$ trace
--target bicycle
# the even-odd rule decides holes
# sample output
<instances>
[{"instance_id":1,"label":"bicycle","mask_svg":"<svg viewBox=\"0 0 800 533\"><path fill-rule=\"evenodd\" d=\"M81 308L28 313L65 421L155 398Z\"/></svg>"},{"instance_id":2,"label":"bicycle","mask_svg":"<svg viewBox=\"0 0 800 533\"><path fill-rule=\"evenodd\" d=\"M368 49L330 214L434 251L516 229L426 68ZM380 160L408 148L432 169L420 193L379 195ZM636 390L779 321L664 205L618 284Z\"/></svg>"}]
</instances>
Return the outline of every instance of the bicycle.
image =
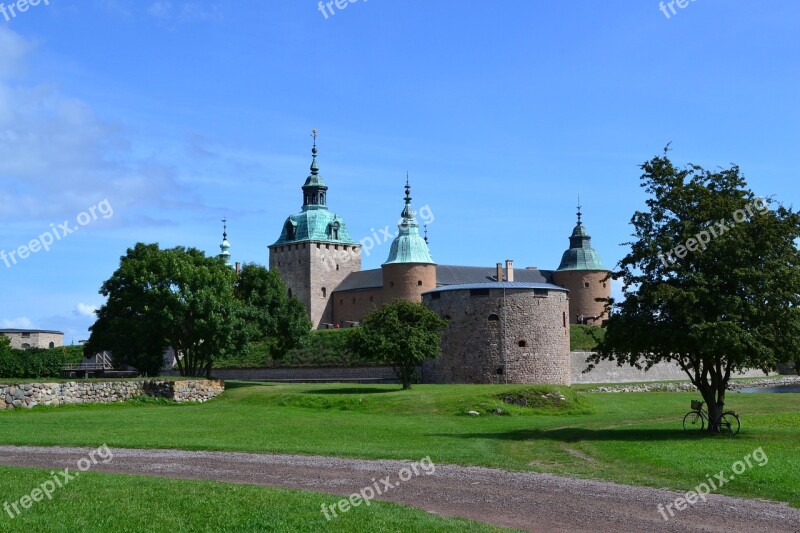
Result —
<instances>
[{"instance_id":1,"label":"bicycle","mask_svg":"<svg viewBox=\"0 0 800 533\"><path fill-rule=\"evenodd\" d=\"M704 431L706 425L706 421L710 421L709 413L702 407L705 405L703 401L691 400L691 406L692 410L685 415L683 419L683 429L687 431L694 430ZM716 426L719 430L720 434L734 436L739 432L741 423L737 414L733 411L723 411L716 420Z\"/></svg>"}]
</instances>

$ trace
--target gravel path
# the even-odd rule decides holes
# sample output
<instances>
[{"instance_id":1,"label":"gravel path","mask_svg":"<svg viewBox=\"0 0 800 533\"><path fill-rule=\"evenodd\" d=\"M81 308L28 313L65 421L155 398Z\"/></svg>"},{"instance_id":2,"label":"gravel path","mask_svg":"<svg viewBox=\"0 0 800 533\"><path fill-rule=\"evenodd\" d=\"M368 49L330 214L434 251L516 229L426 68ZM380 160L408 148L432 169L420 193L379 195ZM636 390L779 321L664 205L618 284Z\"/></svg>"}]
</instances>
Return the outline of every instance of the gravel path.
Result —
<instances>
[{"instance_id":1,"label":"gravel path","mask_svg":"<svg viewBox=\"0 0 800 533\"><path fill-rule=\"evenodd\" d=\"M783 504L710 495L707 503L699 502L665 521L656 508L659 503L666 505L682 495L668 490L644 488L531 473L518 473L475 467L436 465L434 471L427 462L415 463L417 476L409 462L357 460L326 457L162 450L113 449L113 460L106 464L99 462L91 471L190 479L201 479L299 489L348 495L376 485L383 493L375 498L410 505L441 515L464 517L493 524L538 532L591 531L638 532L661 531L762 531L767 532L800 531L800 511ZM78 460L88 456L88 449L0 446L0 464L9 466L76 469ZM322 498L320 504L334 504L337 497ZM387 477L393 488L387 489L381 480Z\"/></svg>"}]
</instances>

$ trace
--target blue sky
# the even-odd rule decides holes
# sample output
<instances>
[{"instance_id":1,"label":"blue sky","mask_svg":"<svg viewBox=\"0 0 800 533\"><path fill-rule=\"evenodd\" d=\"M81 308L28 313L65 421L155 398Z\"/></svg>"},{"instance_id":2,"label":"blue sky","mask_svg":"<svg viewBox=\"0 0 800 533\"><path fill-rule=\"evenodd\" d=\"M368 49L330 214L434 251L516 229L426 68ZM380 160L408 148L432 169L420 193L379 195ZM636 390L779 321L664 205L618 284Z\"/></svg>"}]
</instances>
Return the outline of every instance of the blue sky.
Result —
<instances>
[{"instance_id":1,"label":"blue sky","mask_svg":"<svg viewBox=\"0 0 800 533\"><path fill-rule=\"evenodd\" d=\"M517 266L556 269L574 223L578 193L594 245L609 268L623 257L632 213L643 206L639 165L672 143L674 161L714 167L738 163L755 191L791 206L799 191L794 157L800 144L800 5L795 1L695 0L666 18L657 1L502 2L359 0L324 16L316 1L222 1L45 0L0 23L0 250L11 251L68 220L87 222L76 231L9 267L0 261L0 327L32 327L64 330L67 342L86 338L93 310L103 302L97 290L118 266L120 256L137 241L192 246L217 254L223 217L227 215L234 261L264 263L286 216L300 210L300 187L308 173L312 128L319 129L320 170L330 188L328 202L357 240L396 222L401 210L405 173L410 173L416 207L428 205L435 218L429 229L433 259L446 264L487 265L513 258ZM377 268L389 252L385 244L365 258L366 268ZM89 211L106 199L109 209Z\"/></svg>"}]
</instances>

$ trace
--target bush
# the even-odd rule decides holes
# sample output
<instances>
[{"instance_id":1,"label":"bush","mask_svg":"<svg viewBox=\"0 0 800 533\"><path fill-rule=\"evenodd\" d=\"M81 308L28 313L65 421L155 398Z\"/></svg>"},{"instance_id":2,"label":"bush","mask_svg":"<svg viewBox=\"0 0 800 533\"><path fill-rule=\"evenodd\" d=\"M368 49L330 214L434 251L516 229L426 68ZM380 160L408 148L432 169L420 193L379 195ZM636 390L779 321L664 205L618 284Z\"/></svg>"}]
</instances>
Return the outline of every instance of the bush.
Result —
<instances>
[{"instance_id":1,"label":"bush","mask_svg":"<svg viewBox=\"0 0 800 533\"><path fill-rule=\"evenodd\" d=\"M57 349L48 350L40 349L18 350L0 350L0 378L32 378L59 377L66 360L64 352Z\"/></svg>"}]
</instances>

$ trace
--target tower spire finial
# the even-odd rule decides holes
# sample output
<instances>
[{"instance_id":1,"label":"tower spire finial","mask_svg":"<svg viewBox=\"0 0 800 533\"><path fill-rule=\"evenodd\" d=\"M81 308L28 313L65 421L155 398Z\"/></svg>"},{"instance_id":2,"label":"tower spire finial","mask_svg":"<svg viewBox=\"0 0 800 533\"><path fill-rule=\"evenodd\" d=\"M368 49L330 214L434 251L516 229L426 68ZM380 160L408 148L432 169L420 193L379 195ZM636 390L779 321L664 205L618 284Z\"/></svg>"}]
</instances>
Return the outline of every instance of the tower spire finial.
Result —
<instances>
[{"instance_id":1,"label":"tower spire finial","mask_svg":"<svg viewBox=\"0 0 800 533\"><path fill-rule=\"evenodd\" d=\"M316 141L318 133L318 129L313 129L311 136L313 137L312 156L312 162L310 168L312 176L317 176L319 172L319 168L316 160L317 152Z\"/></svg>"},{"instance_id":2,"label":"tower spire finial","mask_svg":"<svg viewBox=\"0 0 800 533\"><path fill-rule=\"evenodd\" d=\"M223 239L226 240L227 240L227 217L225 217L222 219L223 225Z\"/></svg>"},{"instance_id":3,"label":"tower spire finial","mask_svg":"<svg viewBox=\"0 0 800 533\"><path fill-rule=\"evenodd\" d=\"M577 214L578 220L578 224L582 224L582 208L580 199L580 195L578 193L578 210Z\"/></svg>"}]
</instances>

